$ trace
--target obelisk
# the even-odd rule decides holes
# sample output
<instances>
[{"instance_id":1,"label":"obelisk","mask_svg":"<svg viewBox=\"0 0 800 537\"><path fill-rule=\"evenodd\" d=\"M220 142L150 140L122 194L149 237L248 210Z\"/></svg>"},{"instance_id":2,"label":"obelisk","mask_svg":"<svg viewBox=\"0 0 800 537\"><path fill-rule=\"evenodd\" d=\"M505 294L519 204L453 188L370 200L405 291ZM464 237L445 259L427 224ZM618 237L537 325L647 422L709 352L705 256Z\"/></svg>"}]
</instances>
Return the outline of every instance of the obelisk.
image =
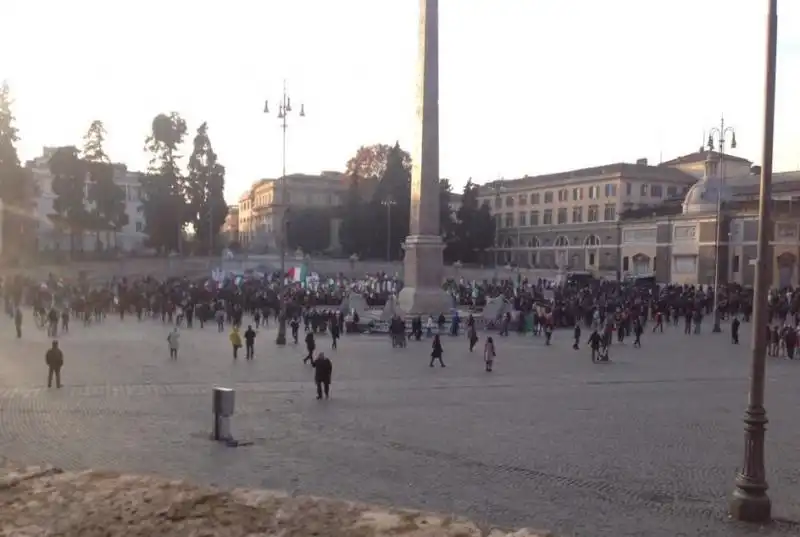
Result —
<instances>
[{"instance_id":1,"label":"obelisk","mask_svg":"<svg viewBox=\"0 0 800 537\"><path fill-rule=\"evenodd\" d=\"M440 232L439 177L439 118L438 19L438 0L420 0L419 45L417 84L417 104L416 133L412 150L412 164L410 215L410 233L405 242L404 275L404 287L398 296L398 306L405 314L447 314L452 306L452 300L442 288L443 278L443 244Z\"/></svg>"}]
</instances>

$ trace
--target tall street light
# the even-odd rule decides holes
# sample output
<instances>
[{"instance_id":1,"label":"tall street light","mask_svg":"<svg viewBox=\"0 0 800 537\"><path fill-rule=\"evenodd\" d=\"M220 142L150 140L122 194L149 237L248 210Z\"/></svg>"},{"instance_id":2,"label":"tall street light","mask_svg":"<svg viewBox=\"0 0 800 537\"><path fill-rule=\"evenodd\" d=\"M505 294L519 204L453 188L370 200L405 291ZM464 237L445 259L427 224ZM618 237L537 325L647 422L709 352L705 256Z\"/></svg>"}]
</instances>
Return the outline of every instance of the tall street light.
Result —
<instances>
[{"instance_id":1,"label":"tall street light","mask_svg":"<svg viewBox=\"0 0 800 537\"><path fill-rule=\"evenodd\" d=\"M500 229L502 224L502 203L501 194L504 189L504 179L499 179L490 184L490 187L494 190L495 198L495 209L496 213L495 222L495 269L499 264Z\"/></svg>"},{"instance_id":2,"label":"tall street light","mask_svg":"<svg viewBox=\"0 0 800 537\"><path fill-rule=\"evenodd\" d=\"M281 278L279 284L279 290L280 310L278 330L276 341L276 345L286 345L286 319L287 315L286 292L286 271L285 262L287 235L287 215L289 208L286 175L286 159L288 116L293 111L291 100L286 91L286 84L284 80L283 94L278 106L278 112L277 117L280 121L280 126L282 130L282 175L279 180L281 196L280 205L281 209L280 244L280 270ZM302 103L298 116L305 117L304 105ZM264 102L264 113L269 114L268 100Z\"/></svg>"},{"instance_id":3,"label":"tall street light","mask_svg":"<svg viewBox=\"0 0 800 537\"><path fill-rule=\"evenodd\" d=\"M396 205L396 201L391 198L387 198L380 203L387 208L387 244L386 249L387 261L391 262L391 210L392 206Z\"/></svg>"},{"instance_id":4,"label":"tall street light","mask_svg":"<svg viewBox=\"0 0 800 537\"><path fill-rule=\"evenodd\" d=\"M709 133L707 146L709 154L714 150L714 142L716 137L718 143L719 163L718 174L719 172L719 184L717 190L715 236L714 265L715 269L714 278L714 299L713 303L714 313L714 322L712 332L718 333L721 332L720 320L720 313L718 308L719 298L719 286L720 270L719 241L721 234L721 224L722 192L725 181L725 174L724 159L726 147L726 136L730 134L730 145L731 149L735 149L737 145L735 131L733 127L725 125L724 117L721 117L720 126L712 128Z\"/></svg>"},{"instance_id":5,"label":"tall street light","mask_svg":"<svg viewBox=\"0 0 800 537\"><path fill-rule=\"evenodd\" d=\"M743 467L737 475L729 506L729 512L732 518L747 522L762 523L771 519L771 502L766 493L768 488L764 460L765 426L768 421L764 405L766 350L767 301L771 268L769 242L773 224L770 217L772 199L771 198L774 132L777 42L778 19L777 14L777 0L768 0L768 21L766 57L764 126L759 206L759 221L757 251L756 282L754 301L752 356L749 400L744 419L745 427L745 443Z\"/></svg>"}]
</instances>

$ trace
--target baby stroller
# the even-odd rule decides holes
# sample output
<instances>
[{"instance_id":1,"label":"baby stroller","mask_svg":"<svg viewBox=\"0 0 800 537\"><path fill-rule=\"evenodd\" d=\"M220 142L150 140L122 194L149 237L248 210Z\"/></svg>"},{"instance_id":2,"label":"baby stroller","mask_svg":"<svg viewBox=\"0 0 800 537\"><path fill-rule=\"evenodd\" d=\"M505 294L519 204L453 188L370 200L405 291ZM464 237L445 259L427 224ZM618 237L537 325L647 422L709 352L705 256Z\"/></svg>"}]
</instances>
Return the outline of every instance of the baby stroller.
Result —
<instances>
[{"instance_id":1,"label":"baby stroller","mask_svg":"<svg viewBox=\"0 0 800 537\"><path fill-rule=\"evenodd\" d=\"M404 333L392 333L391 336L392 344L392 348L406 348L406 338Z\"/></svg>"},{"instance_id":2,"label":"baby stroller","mask_svg":"<svg viewBox=\"0 0 800 537\"><path fill-rule=\"evenodd\" d=\"M600 345L597 353L592 358L593 363L606 363L610 361L609 356L609 347L605 341Z\"/></svg>"}]
</instances>

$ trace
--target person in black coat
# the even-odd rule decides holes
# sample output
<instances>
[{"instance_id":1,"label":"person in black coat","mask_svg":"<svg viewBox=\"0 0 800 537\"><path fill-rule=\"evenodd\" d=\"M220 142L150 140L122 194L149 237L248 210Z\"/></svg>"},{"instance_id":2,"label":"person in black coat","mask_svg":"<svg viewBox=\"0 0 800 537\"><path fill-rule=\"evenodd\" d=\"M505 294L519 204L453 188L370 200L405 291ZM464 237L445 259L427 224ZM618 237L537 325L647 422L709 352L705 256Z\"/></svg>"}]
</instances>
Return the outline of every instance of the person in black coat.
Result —
<instances>
[{"instance_id":1,"label":"person in black coat","mask_svg":"<svg viewBox=\"0 0 800 537\"><path fill-rule=\"evenodd\" d=\"M332 349L337 349L337 342L340 336L340 330L338 322L335 316L331 320L330 331L332 342Z\"/></svg>"},{"instance_id":2,"label":"person in black coat","mask_svg":"<svg viewBox=\"0 0 800 537\"><path fill-rule=\"evenodd\" d=\"M312 361L312 365L315 369L315 380L317 391L317 398L318 400L322 399L323 391L326 399L329 398L331 378L332 378L332 363L330 359L326 357L324 353L321 352L316 359Z\"/></svg>"},{"instance_id":3,"label":"person in black coat","mask_svg":"<svg viewBox=\"0 0 800 537\"><path fill-rule=\"evenodd\" d=\"M439 334L436 334L433 339L432 348L430 367L434 367L434 361L438 359L441 367L446 367L442 360L443 352L443 348L441 343Z\"/></svg>"},{"instance_id":4,"label":"person in black coat","mask_svg":"<svg viewBox=\"0 0 800 537\"><path fill-rule=\"evenodd\" d=\"M254 344L256 337L256 333L253 329L251 325L248 325L247 329L244 334L245 345L246 351L246 359L251 361L254 357Z\"/></svg>"},{"instance_id":5,"label":"person in black coat","mask_svg":"<svg viewBox=\"0 0 800 537\"><path fill-rule=\"evenodd\" d=\"M316 347L315 340L313 332L309 331L306 335L305 340L306 345L308 354L304 359L302 363L311 362L312 366L314 365L313 353Z\"/></svg>"}]
</instances>

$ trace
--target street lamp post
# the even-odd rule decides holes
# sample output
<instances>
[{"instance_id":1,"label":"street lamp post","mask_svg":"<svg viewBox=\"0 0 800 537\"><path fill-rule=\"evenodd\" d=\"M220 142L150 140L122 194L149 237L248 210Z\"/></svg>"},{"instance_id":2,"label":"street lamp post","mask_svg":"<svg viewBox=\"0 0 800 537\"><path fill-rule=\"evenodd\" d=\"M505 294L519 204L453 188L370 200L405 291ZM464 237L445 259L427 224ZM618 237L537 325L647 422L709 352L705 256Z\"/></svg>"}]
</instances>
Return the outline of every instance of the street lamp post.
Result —
<instances>
[{"instance_id":1,"label":"street lamp post","mask_svg":"<svg viewBox=\"0 0 800 537\"><path fill-rule=\"evenodd\" d=\"M778 20L777 11L777 0L768 0L768 19L765 88L764 127L759 206L759 221L757 251L756 282L754 297L753 335L749 401L744 419L745 433L744 465L735 480L735 488L730 498L729 511L731 517L737 520L756 523L763 523L771 519L771 502L766 493L768 488L764 460L765 426L768 421L764 404L766 352L767 299L771 269L769 243L772 222L770 218L774 135L776 65Z\"/></svg>"},{"instance_id":2,"label":"street lamp post","mask_svg":"<svg viewBox=\"0 0 800 537\"><path fill-rule=\"evenodd\" d=\"M280 254L280 274L279 291L280 309L278 331L276 338L276 345L286 345L286 322L287 312L285 279L286 275L285 260L287 241L287 213L289 208L286 178L286 158L288 115L293 111L291 100L286 91L286 85L284 80L283 94L279 104L277 117L280 121L280 126L282 130L282 175L280 179L281 203L282 208L281 215ZM305 117L304 105L302 103L298 116ZM268 100L264 103L264 113L269 114Z\"/></svg>"},{"instance_id":3,"label":"street lamp post","mask_svg":"<svg viewBox=\"0 0 800 537\"><path fill-rule=\"evenodd\" d=\"M387 198L380 203L387 208L387 244L386 248L387 262L391 262L391 210L392 206L396 205L396 201L391 198Z\"/></svg>"},{"instance_id":4,"label":"street lamp post","mask_svg":"<svg viewBox=\"0 0 800 537\"><path fill-rule=\"evenodd\" d=\"M721 230L722 189L725 183L725 175L724 160L726 145L726 137L729 133L731 137L730 145L731 149L735 149L737 145L736 138L736 133L733 127L725 125L724 117L721 117L720 126L712 128L709 133L707 147L710 154L714 149L714 141L716 137L718 142L719 164L718 170L719 176L719 185L717 189L714 262L714 298L713 302L714 316L714 322L712 332L717 333L721 332L720 320L720 315L718 307L719 301L719 287L720 269L719 242Z\"/></svg>"},{"instance_id":5,"label":"street lamp post","mask_svg":"<svg viewBox=\"0 0 800 537\"><path fill-rule=\"evenodd\" d=\"M495 268L497 268L499 264L500 231L502 223L502 212L501 214L502 204L501 193L503 189L503 185L504 181L502 179L498 179L491 184L491 186L494 190L495 194L495 209L496 213L495 222Z\"/></svg>"}]
</instances>

